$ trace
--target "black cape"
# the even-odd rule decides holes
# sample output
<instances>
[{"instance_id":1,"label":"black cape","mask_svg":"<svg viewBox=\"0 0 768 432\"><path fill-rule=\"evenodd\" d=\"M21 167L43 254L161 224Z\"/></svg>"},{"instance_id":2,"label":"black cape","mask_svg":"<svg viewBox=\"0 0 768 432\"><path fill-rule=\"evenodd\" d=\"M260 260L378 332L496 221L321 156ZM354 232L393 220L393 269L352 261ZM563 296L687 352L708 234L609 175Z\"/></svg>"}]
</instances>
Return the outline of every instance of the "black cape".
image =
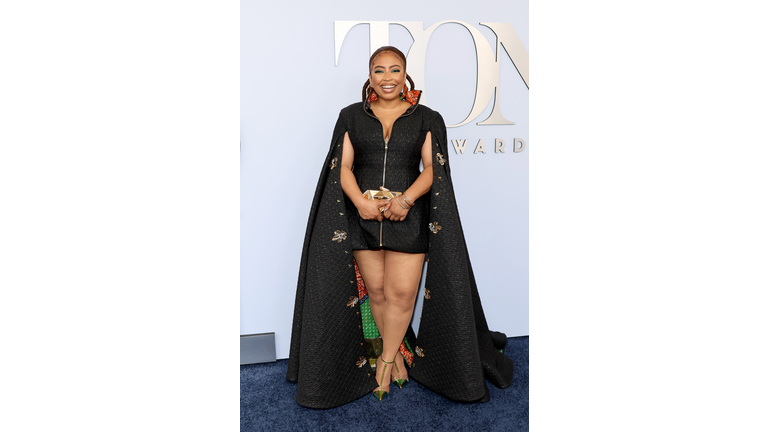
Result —
<instances>
[{"instance_id":1,"label":"black cape","mask_svg":"<svg viewBox=\"0 0 768 432\"><path fill-rule=\"evenodd\" d=\"M363 102L358 102L341 111L319 179L310 211L302 252L295 303L287 379L298 382L296 400L302 406L313 408L330 408L342 405L370 393L377 385L371 366L360 361L367 356L359 307L349 301L358 291L352 250L341 233L349 232L350 203L342 191L339 170L344 133L356 123L356 116L365 115ZM410 326L404 339L415 354L408 377L450 400L461 402L483 402L489 399L485 378L501 389L512 384L513 362L499 351L507 344L505 334L489 331L478 293L455 200L448 158L448 144L445 124L440 114L420 104L411 115L418 114L422 119L422 128L432 132L433 184L431 190L419 199L429 199L431 229L425 289L430 293L424 300L418 339Z\"/></svg>"}]
</instances>

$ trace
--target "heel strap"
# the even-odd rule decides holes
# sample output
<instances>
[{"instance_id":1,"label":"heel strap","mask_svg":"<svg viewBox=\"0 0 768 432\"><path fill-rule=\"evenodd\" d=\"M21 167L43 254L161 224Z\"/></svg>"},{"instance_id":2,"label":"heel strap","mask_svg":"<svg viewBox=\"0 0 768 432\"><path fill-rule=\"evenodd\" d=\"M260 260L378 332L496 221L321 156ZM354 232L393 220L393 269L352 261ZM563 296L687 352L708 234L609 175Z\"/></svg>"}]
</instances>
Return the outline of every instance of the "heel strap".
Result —
<instances>
[{"instance_id":1,"label":"heel strap","mask_svg":"<svg viewBox=\"0 0 768 432\"><path fill-rule=\"evenodd\" d=\"M388 362L382 358L384 357L379 357L379 361L380 359L384 364L382 372L382 381L386 373L386 366L395 362L394 358L393 361L389 362ZM381 382L380 384L377 380L377 384L379 384L379 388L381 388ZM396 367L398 366L396 365L395 365Z\"/></svg>"},{"instance_id":2,"label":"heel strap","mask_svg":"<svg viewBox=\"0 0 768 432\"><path fill-rule=\"evenodd\" d=\"M394 358L393 360L394 361L388 362L381 357L378 359L381 360L384 364L383 368L383 372L381 373L385 373L387 365L394 363L395 363L395 362ZM396 363L395 365L397 367Z\"/></svg>"}]
</instances>

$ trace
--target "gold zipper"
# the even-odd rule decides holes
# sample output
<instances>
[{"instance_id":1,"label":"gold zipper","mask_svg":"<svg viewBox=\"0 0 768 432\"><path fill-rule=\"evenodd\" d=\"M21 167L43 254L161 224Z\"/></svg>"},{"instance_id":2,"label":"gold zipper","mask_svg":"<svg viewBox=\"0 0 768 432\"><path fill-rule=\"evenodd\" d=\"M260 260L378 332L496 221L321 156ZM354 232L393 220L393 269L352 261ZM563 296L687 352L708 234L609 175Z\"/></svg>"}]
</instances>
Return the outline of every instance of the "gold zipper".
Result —
<instances>
[{"instance_id":1,"label":"gold zipper","mask_svg":"<svg viewBox=\"0 0 768 432\"><path fill-rule=\"evenodd\" d=\"M385 189L386 167L387 154L388 146L388 142L389 138L384 140L385 146L384 163L383 168L383 172L382 183L381 187ZM391 139L391 135L390 133L390 137Z\"/></svg>"},{"instance_id":2,"label":"gold zipper","mask_svg":"<svg viewBox=\"0 0 768 432\"><path fill-rule=\"evenodd\" d=\"M394 124L401 118L410 115L415 109L409 113L408 110L394 121L391 129L389 138L384 138L385 150L383 166L382 188L386 188L385 186L386 170L386 163L388 146L388 142L394 130ZM383 248L383 218L380 222L380 242L379 246ZM377 119L382 127L382 134L383 132L383 124L380 119L374 115L370 114L364 107L364 111L371 117Z\"/></svg>"},{"instance_id":3,"label":"gold zipper","mask_svg":"<svg viewBox=\"0 0 768 432\"><path fill-rule=\"evenodd\" d=\"M384 183L385 185L386 171L386 165L388 145L388 140L390 140L386 138L384 139L385 149L383 168L382 184L381 188L385 188ZM380 222L380 247L383 247L383 216ZM391 135L392 131L390 131L390 137L391 139ZM393 125L394 127L394 122Z\"/></svg>"},{"instance_id":4,"label":"gold zipper","mask_svg":"<svg viewBox=\"0 0 768 432\"><path fill-rule=\"evenodd\" d=\"M382 221L380 221L380 247L383 247L383 215L382 217Z\"/></svg>"}]
</instances>

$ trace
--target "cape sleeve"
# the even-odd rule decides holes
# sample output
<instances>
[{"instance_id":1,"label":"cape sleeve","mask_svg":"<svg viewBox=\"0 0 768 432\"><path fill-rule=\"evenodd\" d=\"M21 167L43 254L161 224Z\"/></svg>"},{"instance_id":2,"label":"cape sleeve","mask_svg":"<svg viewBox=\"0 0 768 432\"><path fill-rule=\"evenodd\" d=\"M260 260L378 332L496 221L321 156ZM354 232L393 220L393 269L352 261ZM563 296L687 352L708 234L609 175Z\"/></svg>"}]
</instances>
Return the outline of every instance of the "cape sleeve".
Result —
<instances>
[{"instance_id":1,"label":"cape sleeve","mask_svg":"<svg viewBox=\"0 0 768 432\"><path fill-rule=\"evenodd\" d=\"M323 164L310 211L301 258L297 286L287 372L286 378L297 383L296 402L303 406L313 408L330 408L347 403L372 391L377 384L368 367L362 367L366 352L359 304L351 302L358 294L353 256L353 246L349 234L349 221L340 176L344 133L352 128L352 108L348 107L341 112L333 133L328 153Z\"/></svg>"},{"instance_id":2,"label":"cape sleeve","mask_svg":"<svg viewBox=\"0 0 768 432\"><path fill-rule=\"evenodd\" d=\"M299 351L301 344L305 298L305 290L308 269L310 245L317 222L322 200L327 188L332 188L328 184L332 171L340 179L338 166L341 162L341 147L344 135L347 130L345 118L342 111L339 115L332 136L329 149L322 166L311 206L307 223L300 262L300 266L295 301L287 375L287 379L294 381L298 380L299 358Z\"/></svg>"},{"instance_id":3,"label":"cape sleeve","mask_svg":"<svg viewBox=\"0 0 768 432\"><path fill-rule=\"evenodd\" d=\"M430 234L425 295L417 340L417 357L410 375L430 389L452 400L464 402L488 401L489 395L485 382L486 378L499 388L506 388L512 383L513 361L502 354L494 340L506 342L506 336L489 331L474 277L457 206L451 176L445 123L439 113L433 111L432 120L428 128L432 132L433 184L429 194L429 224Z\"/></svg>"}]
</instances>

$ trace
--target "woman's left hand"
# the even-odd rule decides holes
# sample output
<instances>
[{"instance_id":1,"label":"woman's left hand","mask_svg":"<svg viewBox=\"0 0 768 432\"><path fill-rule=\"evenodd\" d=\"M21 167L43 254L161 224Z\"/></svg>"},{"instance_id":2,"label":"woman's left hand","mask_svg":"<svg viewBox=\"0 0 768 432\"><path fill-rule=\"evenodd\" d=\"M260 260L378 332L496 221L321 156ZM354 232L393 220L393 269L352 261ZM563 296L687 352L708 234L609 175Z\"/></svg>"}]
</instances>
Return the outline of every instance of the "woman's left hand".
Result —
<instances>
[{"instance_id":1,"label":"woman's left hand","mask_svg":"<svg viewBox=\"0 0 768 432\"><path fill-rule=\"evenodd\" d=\"M386 218L392 221L400 221L404 220L408 213L410 208L408 206L403 200L401 200L403 204L407 208L403 208L398 202L398 197L396 197L390 200L389 200L387 204L381 207L385 210L383 210L382 215Z\"/></svg>"}]
</instances>

